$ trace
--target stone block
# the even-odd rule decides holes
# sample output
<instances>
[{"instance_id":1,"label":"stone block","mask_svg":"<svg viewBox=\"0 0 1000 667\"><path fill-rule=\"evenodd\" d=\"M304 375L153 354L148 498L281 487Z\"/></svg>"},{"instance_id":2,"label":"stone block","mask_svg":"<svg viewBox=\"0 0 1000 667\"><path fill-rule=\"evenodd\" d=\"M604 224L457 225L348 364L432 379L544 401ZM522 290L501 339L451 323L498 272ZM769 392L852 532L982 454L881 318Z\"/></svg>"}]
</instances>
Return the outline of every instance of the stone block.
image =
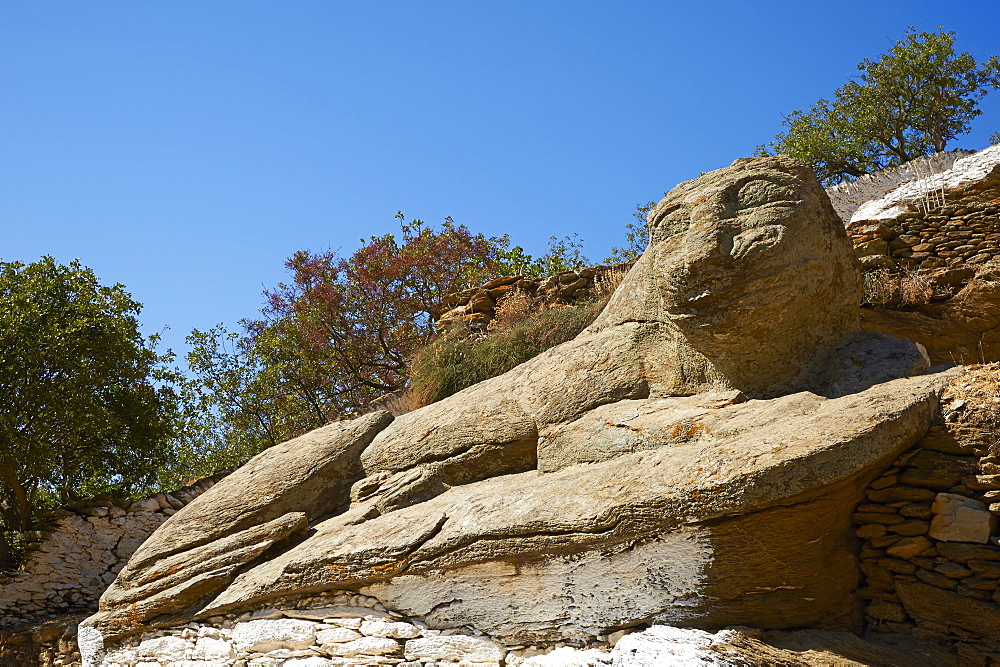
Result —
<instances>
[{"instance_id":1,"label":"stone block","mask_svg":"<svg viewBox=\"0 0 1000 667\"><path fill-rule=\"evenodd\" d=\"M931 489L903 486L896 486L878 490L869 490L866 495L871 502L882 503L905 502L915 502L930 501L935 498L935 492Z\"/></svg>"},{"instance_id":2,"label":"stone block","mask_svg":"<svg viewBox=\"0 0 1000 667\"><path fill-rule=\"evenodd\" d=\"M409 639L419 637L421 633L420 628L405 622L365 621L361 625L360 632L364 635L378 637L386 637L398 639Z\"/></svg>"},{"instance_id":3,"label":"stone block","mask_svg":"<svg viewBox=\"0 0 1000 667\"><path fill-rule=\"evenodd\" d=\"M321 645L331 643L344 643L358 639L364 636L355 630L345 627L337 627L318 631L316 634L316 643Z\"/></svg>"},{"instance_id":4,"label":"stone block","mask_svg":"<svg viewBox=\"0 0 1000 667\"><path fill-rule=\"evenodd\" d=\"M987 544L996 524L996 517L986 509L986 505L982 502L956 494L938 493L931 508L934 514L929 531L930 537L942 541L979 543Z\"/></svg>"},{"instance_id":5,"label":"stone block","mask_svg":"<svg viewBox=\"0 0 1000 667\"><path fill-rule=\"evenodd\" d=\"M186 658L186 653L192 647L187 641L179 637L168 635L166 636L142 640L137 649L137 653L141 656L153 657L164 660L181 660Z\"/></svg>"},{"instance_id":6,"label":"stone block","mask_svg":"<svg viewBox=\"0 0 1000 667\"><path fill-rule=\"evenodd\" d=\"M323 651L335 657L355 658L359 656L381 656L398 658L403 656L403 645L395 639L379 637L363 637L346 643L331 643L323 645Z\"/></svg>"},{"instance_id":7,"label":"stone block","mask_svg":"<svg viewBox=\"0 0 1000 667\"><path fill-rule=\"evenodd\" d=\"M941 543L936 546L938 554L953 561L965 563L971 560L984 561L996 561L1000 560L1000 548L992 545L983 546L975 544L953 543Z\"/></svg>"},{"instance_id":8,"label":"stone block","mask_svg":"<svg viewBox=\"0 0 1000 667\"><path fill-rule=\"evenodd\" d=\"M888 526L887 531L906 536L915 536L925 534L929 531L929 522L914 519L897 524Z\"/></svg>"},{"instance_id":9,"label":"stone block","mask_svg":"<svg viewBox=\"0 0 1000 667\"><path fill-rule=\"evenodd\" d=\"M881 524L885 525L903 523L905 519L894 512L856 512L853 516L853 521L857 524Z\"/></svg>"},{"instance_id":10,"label":"stone block","mask_svg":"<svg viewBox=\"0 0 1000 667\"><path fill-rule=\"evenodd\" d=\"M921 536L902 538L894 544L886 548L886 553L892 556L905 559L920 555L923 552L933 546L932 542L925 537Z\"/></svg>"},{"instance_id":11,"label":"stone block","mask_svg":"<svg viewBox=\"0 0 1000 667\"><path fill-rule=\"evenodd\" d=\"M191 655L192 659L207 660L225 660L233 657L233 648L229 643L221 639L204 636L197 640L194 650Z\"/></svg>"},{"instance_id":12,"label":"stone block","mask_svg":"<svg viewBox=\"0 0 1000 667\"><path fill-rule=\"evenodd\" d=\"M878 524L866 524L857 529L855 534L859 537L865 539L875 538L884 536L886 533L886 529L884 525Z\"/></svg>"},{"instance_id":13,"label":"stone block","mask_svg":"<svg viewBox=\"0 0 1000 667\"><path fill-rule=\"evenodd\" d=\"M315 640L315 625L311 622L295 619L265 619L238 623L233 630L233 641L238 651L249 652L265 652L283 648L290 649L302 649L311 646Z\"/></svg>"},{"instance_id":14,"label":"stone block","mask_svg":"<svg viewBox=\"0 0 1000 667\"><path fill-rule=\"evenodd\" d=\"M955 590L958 585L957 581L937 572L922 569L918 569L916 573L916 578L925 583L942 589L951 590Z\"/></svg>"},{"instance_id":15,"label":"stone block","mask_svg":"<svg viewBox=\"0 0 1000 667\"><path fill-rule=\"evenodd\" d=\"M875 599L869 605L866 611L867 616L875 619L884 621L905 622L908 618L901 604Z\"/></svg>"},{"instance_id":16,"label":"stone block","mask_svg":"<svg viewBox=\"0 0 1000 667\"><path fill-rule=\"evenodd\" d=\"M405 647L406 660L441 661L499 662L505 657L506 651L503 646L486 638L474 637L462 635L448 635L407 640Z\"/></svg>"}]
</instances>

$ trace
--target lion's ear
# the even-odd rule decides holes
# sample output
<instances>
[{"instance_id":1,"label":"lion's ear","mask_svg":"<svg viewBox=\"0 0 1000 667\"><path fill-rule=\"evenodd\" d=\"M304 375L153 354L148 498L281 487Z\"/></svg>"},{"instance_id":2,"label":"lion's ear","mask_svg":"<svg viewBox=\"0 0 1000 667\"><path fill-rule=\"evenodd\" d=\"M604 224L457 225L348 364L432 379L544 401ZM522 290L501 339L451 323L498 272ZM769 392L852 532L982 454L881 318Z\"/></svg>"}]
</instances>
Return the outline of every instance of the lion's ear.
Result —
<instances>
[{"instance_id":1,"label":"lion's ear","mask_svg":"<svg viewBox=\"0 0 1000 667\"><path fill-rule=\"evenodd\" d=\"M750 255L759 253L778 245L783 239L787 229L784 225L768 225L761 227L748 229L736 235L733 239L733 246L730 254L733 258L741 259Z\"/></svg>"}]
</instances>

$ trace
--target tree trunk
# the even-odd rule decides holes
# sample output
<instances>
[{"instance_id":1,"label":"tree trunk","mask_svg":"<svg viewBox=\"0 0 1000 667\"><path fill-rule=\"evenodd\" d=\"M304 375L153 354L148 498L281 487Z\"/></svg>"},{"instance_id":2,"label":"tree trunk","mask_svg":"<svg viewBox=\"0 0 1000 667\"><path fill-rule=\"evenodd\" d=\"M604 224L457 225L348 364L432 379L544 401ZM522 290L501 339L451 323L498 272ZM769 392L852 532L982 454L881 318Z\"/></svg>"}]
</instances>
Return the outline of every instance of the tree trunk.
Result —
<instances>
[{"instance_id":1,"label":"tree trunk","mask_svg":"<svg viewBox=\"0 0 1000 667\"><path fill-rule=\"evenodd\" d=\"M8 522L7 528L18 532L26 532L32 529L31 510L31 505L27 491L17 476L14 467L10 465L0 465L0 483L3 487L10 504L5 513L5 517Z\"/></svg>"},{"instance_id":2,"label":"tree trunk","mask_svg":"<svg viewBox=\"0 0 1000 667\"><path fill-rule=\"evenodd\" d=\"M0 528L0 571L10 571L15 569L18 564L15 560L13 552L8 542L6 533Z\"/></svg>"}]
</instances>

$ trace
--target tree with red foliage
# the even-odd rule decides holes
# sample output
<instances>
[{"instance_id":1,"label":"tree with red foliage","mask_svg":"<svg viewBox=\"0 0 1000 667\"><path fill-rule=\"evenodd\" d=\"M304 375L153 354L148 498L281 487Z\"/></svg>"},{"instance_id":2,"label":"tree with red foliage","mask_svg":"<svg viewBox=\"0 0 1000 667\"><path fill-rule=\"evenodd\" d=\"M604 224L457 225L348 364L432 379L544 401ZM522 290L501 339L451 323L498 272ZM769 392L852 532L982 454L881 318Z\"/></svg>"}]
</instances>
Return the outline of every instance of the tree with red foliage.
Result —
<instances>
[{"instance_id":1,"label":"tree with red foliage","mask_svg":"<svg viewBox=\"0 0 1000 667\"><path fill-rule=\"evenodd\" d=\"M293 279L265 293L267 301L261 320L243 320L244 334L236 337L220 328L207 332L194 332L189 340L195 346L189 360L201 386L199 395L230 435L245 440L237 450L246 455L361 409L378 396L403 388L406 382L408 358L435 334L431 317L439 312L444 295L484 282L502 273L509 243L508 237L486 237L448 219L437 229L419 220L408 221L398 212L402 235L371 236L350 258L340 258L333 252L297 251L286 263Z\"/></svg>"}]
</instances>

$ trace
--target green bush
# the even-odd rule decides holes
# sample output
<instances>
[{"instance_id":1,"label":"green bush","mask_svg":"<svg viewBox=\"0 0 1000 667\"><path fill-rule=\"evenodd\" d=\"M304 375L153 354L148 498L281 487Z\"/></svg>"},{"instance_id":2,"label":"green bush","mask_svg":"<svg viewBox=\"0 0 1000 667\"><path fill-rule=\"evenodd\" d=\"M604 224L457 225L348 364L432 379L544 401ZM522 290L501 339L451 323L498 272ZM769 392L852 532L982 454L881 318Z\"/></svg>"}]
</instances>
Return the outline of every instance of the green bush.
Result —
<instances>
[{"instance_id":1,"label":"green bush","mask_svg":"<svg viewBox=\"0 0 1000 667\"><path fill-rule=\"evenodd\" d=\"M572 339L594 321L606 303L606 299L569 306L554 306L528 314L520 321L495 330L485 335L475 335L466 330L451 330L443 334L419 351L411 361L409 395L409 405L414 408L441 400L467 387L505 372L558 344Z\"/></svg>"}]
</instances>

